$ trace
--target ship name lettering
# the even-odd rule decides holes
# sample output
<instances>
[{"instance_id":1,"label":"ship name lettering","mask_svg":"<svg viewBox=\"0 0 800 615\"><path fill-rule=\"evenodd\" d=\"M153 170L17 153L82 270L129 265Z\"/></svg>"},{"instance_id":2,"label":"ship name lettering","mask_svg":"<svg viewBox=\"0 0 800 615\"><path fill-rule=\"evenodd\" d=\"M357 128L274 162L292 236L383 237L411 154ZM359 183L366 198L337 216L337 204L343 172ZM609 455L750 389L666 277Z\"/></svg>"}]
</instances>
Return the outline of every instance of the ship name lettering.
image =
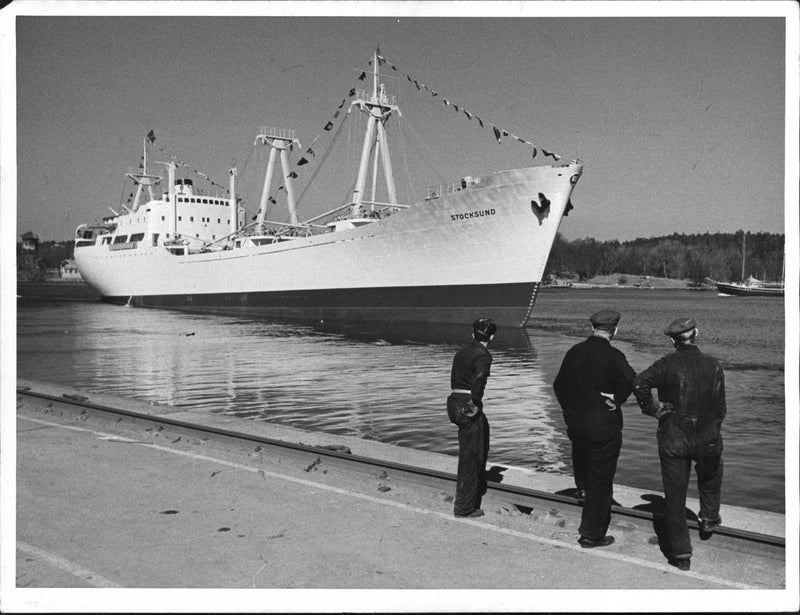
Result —
<instances>
[{"instance_id":1,"label":"ship name lettering","mask_svg":"<svg viewBox=\"0 0 800 615\"><path fill-rule=\"evenodd\" d=\"M451 221L463 220L473 218L495 215L497 211L493 208L491 209L461 213L451 214Z\"/></svg>"}]
</instances>

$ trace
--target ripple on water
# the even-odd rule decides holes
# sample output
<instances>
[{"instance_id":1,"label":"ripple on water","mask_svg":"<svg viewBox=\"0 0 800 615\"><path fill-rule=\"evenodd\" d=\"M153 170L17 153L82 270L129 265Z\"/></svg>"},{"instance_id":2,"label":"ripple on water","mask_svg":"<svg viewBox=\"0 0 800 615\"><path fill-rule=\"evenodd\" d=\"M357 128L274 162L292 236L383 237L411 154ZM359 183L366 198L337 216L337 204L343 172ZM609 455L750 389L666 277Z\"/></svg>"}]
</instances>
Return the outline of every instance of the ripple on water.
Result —
<instances>
[{"instance_id":1,"label":"ripple on water","mask_svg":"<svg viewBox=\"0 0 800 615\"><path fill-rule=\"evenodd\" d=\"M18 306L17 370L18 376L203 411L277 422L296 427L359 437L452 455L457 454L457 431L447 418L445 408L453 352L469 339L469 330L424 332L427 337L417 341L406 331L320 329L254 320L122 308L103 304L26 306L22 301ZM689 314L699 322L701 348L717 356L726 367L728 414L724 425L726 477L724 497L728 503L783 511L785 416L783 350L783 306L773 302L719 302L714 294L691 292L560 291L539 293L532 328L525 331L500 330L491 347L494 363L484 402L491 427L490 462L558 473L571 472L570 446L551 386L566 350L588 334L588 314L607 306L623 313L617 346L623 351L638 372L672 349L661 331L672 318ZM616 482L658 492L661 488L655 440L655 422L630 401L623 406L625 421L623 446Z\"/></svg>"}]
</instances>

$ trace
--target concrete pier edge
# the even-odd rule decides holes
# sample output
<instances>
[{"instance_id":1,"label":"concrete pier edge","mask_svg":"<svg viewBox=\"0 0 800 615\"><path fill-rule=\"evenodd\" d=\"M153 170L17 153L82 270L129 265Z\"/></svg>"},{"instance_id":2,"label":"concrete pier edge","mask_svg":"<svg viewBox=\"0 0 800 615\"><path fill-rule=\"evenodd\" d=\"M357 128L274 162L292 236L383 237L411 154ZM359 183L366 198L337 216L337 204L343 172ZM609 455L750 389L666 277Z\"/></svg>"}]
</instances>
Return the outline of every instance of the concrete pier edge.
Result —
<instances>
[{"instance_id":1,"label":"concrete pier edge","mask_svg":"<svg viewBox=\"0 0 800 615\"><path fill-rule=\"evenodd\" d=\"M455 474L457 459L453 456L414 449L355 437L301 429L267 421L247 419L234 416L146 402L132 398L77 389L58 384L17 378L17 389L27 388L35 392L57 397L65 395L80 395L89 398L87 402L155 416L167 416L172 419L290 442L311 445L341 445L349 447L353 454ZM786 519L784 514L745 507L726 505L723 494L721 513L723 526L782 538L786 537ZM571 476L547 473L493 462L490 451L488 466L502 467L503 484L538 490L553 494L574 488ZM621 507L632 508L648 503L646 496L662 495L660 491L645 490L614 484L614 499ZM696 499L687 498L687 509L699 511L699 503Z\"/></svg>"}]
</instances>

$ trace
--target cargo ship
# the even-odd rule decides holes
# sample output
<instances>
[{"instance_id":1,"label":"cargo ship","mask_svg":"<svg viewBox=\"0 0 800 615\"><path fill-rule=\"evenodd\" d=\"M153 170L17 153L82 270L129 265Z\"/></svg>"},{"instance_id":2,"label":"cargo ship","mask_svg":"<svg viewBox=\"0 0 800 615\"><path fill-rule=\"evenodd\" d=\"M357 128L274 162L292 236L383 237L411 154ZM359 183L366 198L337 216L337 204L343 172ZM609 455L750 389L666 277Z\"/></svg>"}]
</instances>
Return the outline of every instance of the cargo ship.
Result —
<instances>
[{"instance_id":1,"label":"cargo ship","mask_svg":"<svg viewBox=\"0 0 800 615\"><path fill-rule=\"evenodd\" d=\"M167 185L157 194L163 176L148 173L148 147L156 140L152 131L143 139L143 162L137 172L126 174L136 187L134 200L99 223L78 226L75 236L75 258L81 277L107 301L140 307L318 322L329 321L447 324L466 324L481 316L491 317L502 327L522 327L528 323L554 239L563 216L572 207L571 194L582 173L582 162L547 153L554 161L480 176L464 174L453 182L432 187L414 204L399 203L395 188L386 125L399 109L381 81L379 68L388 61L376 51L371 60L372 90L350 90L352 97L347 114L357 110L366 121L357 175L343 202L332 202L325 213L300 222L293 180L313 155L311 147L304 151L293 130L261 127L254 143L270 152L257 213L251 219L236 191L237 169L230 169L228 185L221 197L195 191L193 180L176 176L182 164L174 159L164 162ZM277 191L286 204L289 222L270 221ZM281 164L280 186L275 190L272 179ZM494 128L497 139L509 133Z\"/></svg>"}]
</instances>

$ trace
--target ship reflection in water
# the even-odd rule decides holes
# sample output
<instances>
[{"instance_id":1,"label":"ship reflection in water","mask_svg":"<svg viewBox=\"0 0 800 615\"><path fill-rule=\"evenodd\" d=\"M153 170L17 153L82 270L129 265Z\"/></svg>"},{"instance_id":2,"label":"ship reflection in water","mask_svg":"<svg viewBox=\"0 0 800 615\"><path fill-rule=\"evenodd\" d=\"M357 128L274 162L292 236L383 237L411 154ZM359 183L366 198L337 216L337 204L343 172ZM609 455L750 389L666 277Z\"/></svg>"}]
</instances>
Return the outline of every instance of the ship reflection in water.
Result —
<instances>
[{"instance_id":1,"label":"ship reflection in water","mask_svg":"<svg viewBox=\"0 0 800 615\"><path fill-rule=\"evenodd\" d=\"M157 338L141 346L137 364L148 365L144 380L153 384L150 395L176 406L276 422L301 428L358 437L442 453L457 454L456 428L447 421L444 401L449 393L450 364L455 350L470 339L471 327L405 327L319 324L303 326L272 322L199 317L193 320L192 334L174 338L171 344L161 344ZM538 362L531 330L501 329L490 347L495 360L486 401L492 427L492 462L521 465L547 471L564 472L564 438L558 423L560 415Z\"/></svg>"},{"instance_id":2,"label":"ship reflection in water","mask_svg":"<svg viewBox=\"0 0 800 615\"><path fill-rule=\"evenodd\" d=\"M98 392L123 395L200 412L215 412L381 441L448 454L457 454L456 428L448 422L445 409L452 356L458 347L470 340L471 327L403 327L304 325L130 308L102 304L58 305L59 323L53 317L57 309L50 303L20 309L18 363L20 377L56 382ZM531 330L500 329L490 348L495 358L485 403L492 428L492 462L559 472L567 471L560 413L551 392L550 383L537 359L537 335Z\"/></svg>"}]
</instances>

